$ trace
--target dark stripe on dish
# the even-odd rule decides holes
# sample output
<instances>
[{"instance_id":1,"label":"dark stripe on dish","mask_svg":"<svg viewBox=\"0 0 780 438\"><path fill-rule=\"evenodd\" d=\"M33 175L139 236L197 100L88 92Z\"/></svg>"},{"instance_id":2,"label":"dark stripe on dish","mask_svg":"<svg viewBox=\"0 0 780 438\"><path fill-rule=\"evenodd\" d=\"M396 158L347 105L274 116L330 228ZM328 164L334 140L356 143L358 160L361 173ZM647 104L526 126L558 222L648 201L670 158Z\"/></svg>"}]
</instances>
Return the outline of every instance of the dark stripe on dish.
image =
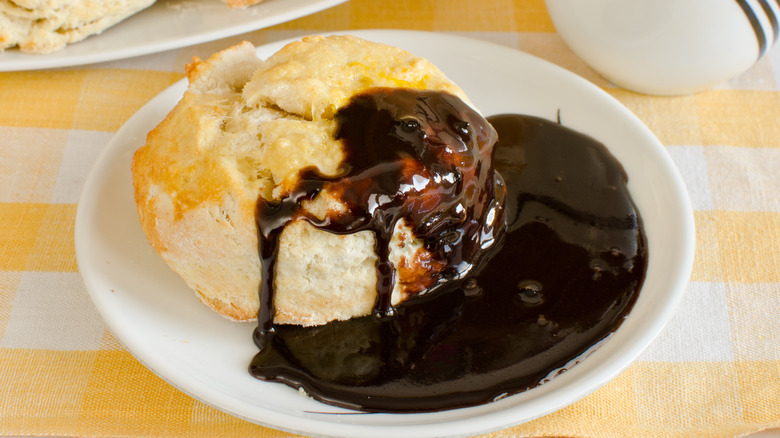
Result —
<instances>
[{"instance_id":1,"label":"dark stripe on dish","mask_svg":"<svg viewBox=\"0 0 780 438\"><path fill-rule=\"evenodd\" d=\"M735 0L742 9L751 25L752 26L757 39L759 50L758 58L761 58L767 49L767 40L762 27L755 13L747 2L747 0Z\"/></svg>"},{"instance_id":2,"label":"dark stripe on dish","mask_svg":"<svg viewBox=\"0 0 780 438\"><path fill-rule=\"evenodd\" d=\"M780 35L780 26L778 22L778 18L774 11L770 5L767 0L759 0L760 5L768 18L772 26L773 36L772 40L774 44L778 39L778 35Z\"/></svg>"}]
</instances>

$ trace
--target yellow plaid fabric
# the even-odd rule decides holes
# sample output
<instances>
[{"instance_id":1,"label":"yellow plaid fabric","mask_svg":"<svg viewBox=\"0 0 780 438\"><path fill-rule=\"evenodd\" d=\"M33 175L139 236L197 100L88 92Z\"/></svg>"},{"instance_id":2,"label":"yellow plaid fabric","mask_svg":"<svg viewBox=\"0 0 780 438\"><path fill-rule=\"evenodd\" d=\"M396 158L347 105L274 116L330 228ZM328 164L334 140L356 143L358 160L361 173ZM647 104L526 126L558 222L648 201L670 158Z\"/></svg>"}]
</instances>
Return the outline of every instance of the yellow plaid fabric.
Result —
<instances>
[{"instance_id":1,"label":"yellow plaid fabric","mask_svg":"<svg viewBox=\"0 0 780 438\"><path fill-rule=\"evenodd\" d=\"M234 418L192 398L164 382L126 352L108 330L86 294L74 257L73 226L79 193L92 163L117 129L148 100L183 76L183 65L195 54L202 57L244 38L257 44L320 31L372 28L394 28L457 33L518 48L562 66L603 87L641 118L666 146L686 181L695 211L697 252L693 274L681 305L666 329L635 364L606 386L581 401L539 419L485 436L678 437L733 437L780 425L780 46L776 46L750 71L709 91L685 97L650 97L615 88L576 57L556 34L542 0L441 1L399 0L354 0L325 11L267 29L219 41L143 57L81 67L40 71L0 73L0 435L215 437L281 437L290 435Z\"/></svg>"}]
</instances>

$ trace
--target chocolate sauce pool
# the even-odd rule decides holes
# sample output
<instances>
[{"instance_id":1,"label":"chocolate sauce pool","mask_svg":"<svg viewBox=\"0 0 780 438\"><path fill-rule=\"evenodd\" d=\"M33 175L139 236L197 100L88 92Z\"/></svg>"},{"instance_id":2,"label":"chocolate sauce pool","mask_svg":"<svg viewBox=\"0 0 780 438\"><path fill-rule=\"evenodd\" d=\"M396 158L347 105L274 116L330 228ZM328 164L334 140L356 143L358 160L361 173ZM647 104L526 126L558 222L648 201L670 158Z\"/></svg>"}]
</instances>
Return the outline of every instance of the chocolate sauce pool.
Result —
<instances>
[{"instance_id":1,"label":"chocolate sauce pool","mask_svg":"<svg viewBox=\"0 0 780 438\"><path fill-rule=\"evenodd\" d=\"M355 206L353 214L336 221L319 221L302 214L299 201L313 197L322 187L334 181L305 171L300 189L278 204L257 203L265 284L261 289L261 307L255 341L261 349L249 366L252 376L301 388L322 402L367 411L390 412L417 412L443 410L481 404L537 386L615 330L632 308L646 273L647 252L640 219L625 186L627 177L619 163L596 140L544 119L520 115L501 115L488 118L500 138L492 151L485 144L492 134L457 98L440 93L404 91L400 94L386 90L356 99L340 112L341 139L356 165L339 179L345 199ZM302 217L316 226L341 234L369 228L377 234L379 300L374 315L312 327L274 325L271 316L273 267L278 233L285 223ZM382 252L390 237L378 228L401 218L413 219L415 234L424 238L428 249L457 270L443 269L432 278L429 291L392 307L381 285L394 275ZM413 156L433 168L428 176L440 182L418 192L408 192L391 208L371 210L356 190L371 181L369 193L398 191L403 184L386 187L393 177L403 182L412 166L385 157L379 161L399 166L385 178L360 178L367 169L357 132L344 126L363 126L374 117L387 118L377 126L395 127L372 137L384 151L403 151L402 157ZM445 153L425 151L426 132L454 136L471 149ZM448 205L443 212L415 212L431 194ZM465 195L469 180L479 182L486 190ZM493 152L493 161L478 161L478 154ZM438 108L421 118L418 108ZM504 179L494 178L493 169Z\"/></svg>"}]
</instances>

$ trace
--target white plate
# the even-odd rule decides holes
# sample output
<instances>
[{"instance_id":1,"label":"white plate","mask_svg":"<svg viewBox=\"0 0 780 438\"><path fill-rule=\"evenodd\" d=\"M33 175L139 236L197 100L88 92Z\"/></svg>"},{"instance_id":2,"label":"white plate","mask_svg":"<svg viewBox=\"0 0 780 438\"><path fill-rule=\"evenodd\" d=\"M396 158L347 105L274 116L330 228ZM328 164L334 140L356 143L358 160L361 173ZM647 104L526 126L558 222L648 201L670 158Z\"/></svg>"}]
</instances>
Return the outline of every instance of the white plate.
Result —
<instances>
[{"instance_id":1,"label":"white plate","mask_svg":"<svg viewBox=\"0 0 780 438\"><path fill-rule=\"evenodd\" d=\"M133 57L192 45L236 35L271 26L311 14L341 3L347 0L265 0L261 3L244 9L230 9L220 0L158 0L152 6L108 29L99 35L94 35L52 54L40 55L23 53L16 49L0 50L0 71L30 70L81 65Z\"/></svg>"},{"instance_id":2,"label":"white plate","mask_svg":"<svg viewBox=\"0 0 780 438\"><path fill-rule=\"evenodd\" d=\"M629 187L646 225L649 253L648 276L633 310L620 329L579 364L540 387L486 405L442 412L415 414L367 414L331 407L304 397L284 385L254 380L246 369L256 350L251 339L253 324L230 323L206 309L148 245L138 221L132 197L130 162L134 150L143 144L147 132L159 123L181 96L187 84L179 82L148 103L119 130L94 167L85 186L76 216L76 251L80 269L95 304L114 333L141 362L176 387L202 401L237 416L275 428L307 434L373 437L470 435L524 422L575 402L616 376L642 352L665 324L681 296L692 266L694 235L692 213L681 178L661 144L641 122L608 94L581 78L546 62L510 48L458 37L429 33L397 31L360 31L351 34L395 45L431 60L463 88L486 115L508 112L523 113L554 119L559 111L563 124L599 138L623 164L629 176ZM283 41L259 48L260 57L266 57L283 45Z\"/></svg>"}]
</instances>

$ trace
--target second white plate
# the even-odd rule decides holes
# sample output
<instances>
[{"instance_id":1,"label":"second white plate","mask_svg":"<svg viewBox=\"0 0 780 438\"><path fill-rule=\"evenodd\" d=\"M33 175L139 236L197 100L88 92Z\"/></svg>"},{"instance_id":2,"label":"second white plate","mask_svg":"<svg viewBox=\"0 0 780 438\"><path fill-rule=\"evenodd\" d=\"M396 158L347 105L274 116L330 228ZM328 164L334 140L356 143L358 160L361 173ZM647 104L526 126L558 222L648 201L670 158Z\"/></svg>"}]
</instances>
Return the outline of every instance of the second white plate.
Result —
<instances>
[{"instance_id":1,"label":"second white plate","mask_svg":"<svg viewBox=\"0 0 780 438\"><path fill-rule=\"evenodd\" d=\"M70 45L55 53L42 55L22 53L17 49L0 50L0 71L30 70L81 65L127 58L179 48L253 31L295 19L329 8L347 0L265 0L259 4L242 9L230 9L220 0L158 0L152 6L106 30L101 35L94 35L80 42Z\"/></svg>"},{"instance_id":2,"label":"second white plate","mask_svg":"<svg viewBox=\"0 0 780 438\"><path fill-rule=\"evenodd\" d=\"M75 230L77 261L92 299L111 329L133 355L161 377L190 395L234 415L279 429L314 435L391 437L472 435L528 421L576 401L606 383L631 364L661 330L682 295L692 265L694 236L693 216L681 178L661 144L633 114L605 92L572 73L511 48L449 35L399 31L365 31L349 33L371 40L398 46L431 60L464 89L483 114L523 113L555 120L559 113L563 124L602 141L625 167L629 178L629 189L645 222L650 257L645 284L629 317L607 341L567 372L534 389L481 406L433 413L409 414L367 414L327 406L306 397L284 385L254 380L246 369L256 350L251 338L253 324L230 323L206 308L148 245L138 221L133 198L130 169L132 153L143 144L147 133L156 126L179 100L187 85L182 80L148 103L121 128L100 157L89 176L79 204ZM257 49L263 59L279 49L285 42L278 42Z\"/></svg>"}]
</instances>

